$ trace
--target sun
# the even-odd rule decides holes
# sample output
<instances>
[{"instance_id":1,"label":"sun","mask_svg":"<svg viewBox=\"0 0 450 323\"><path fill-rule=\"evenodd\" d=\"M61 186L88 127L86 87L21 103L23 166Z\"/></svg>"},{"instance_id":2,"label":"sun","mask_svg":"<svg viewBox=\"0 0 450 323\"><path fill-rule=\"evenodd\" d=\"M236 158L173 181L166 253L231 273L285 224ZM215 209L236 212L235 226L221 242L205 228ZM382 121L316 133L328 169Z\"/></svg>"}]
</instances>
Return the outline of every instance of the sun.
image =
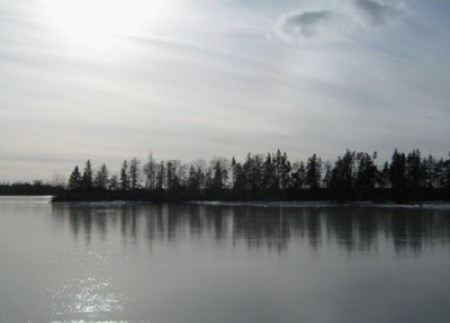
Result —
<instances>
[{"instance_id":1,"label":"sun","mask_svg":"<svg viewBox=\"0 0 450 323\"><path fill-rule=\"evenodd\" d=\"M44 3L45 19L65 43L74 47L86 47L92 49L109 49L115 45L120 37L127 36L135 36L149 30L162 28L168 16L172 15L176 1L164 0L46 0Z\"/></svg>"}]
</instances>

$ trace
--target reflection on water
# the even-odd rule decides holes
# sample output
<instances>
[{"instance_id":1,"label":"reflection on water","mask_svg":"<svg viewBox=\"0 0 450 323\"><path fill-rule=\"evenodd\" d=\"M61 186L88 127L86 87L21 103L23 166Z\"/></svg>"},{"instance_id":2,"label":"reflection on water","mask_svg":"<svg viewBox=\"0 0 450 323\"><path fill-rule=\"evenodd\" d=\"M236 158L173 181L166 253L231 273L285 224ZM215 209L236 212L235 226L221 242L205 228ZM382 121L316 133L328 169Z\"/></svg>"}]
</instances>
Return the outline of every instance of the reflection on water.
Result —
<instances>
[{"instance_id":1,"label":"reflection on water","mask_svg":"<svg viewBox=\"0 0 450 323\"><path fill-rule=\"evenodd\" d=\"M123 310L121 302L120 296L113 292L109 292L108 290L111 286L111 278L104 278L100 280L93 277L89 277L83 278L74 279L61 286L50 287L49 289L54 300L54 314L60 315L65 313L58 313L58 309L62 308L68 313L98 313L119 312Z\"/></svg>"},{"instance_id":2,"label":"reflection on water","mask_svg":"<svg viewBox=\"0 0 450 323\"><path fill-rule=\"evenodd\" d=\"M447 276L450 265L450 212L446 210L361 207L275 207L200 205L174 205L50 204L45 199L7 198L0 201L0 323L31 322L86 322L227 323L231 322L336 323L422 322L447 323L450 316L450 281Z\"/></svg>"},{"instance_id":3,"label":"reflection on water","mask_svg":"<svg viewBox=\"0 0 450 323\"><path fill-rule=\"evenodd\" d=\"M207 237L219 241L244 241L249 248L258 248L262 247L279 252L284 252L292 238L307 243L314 249L319 249L324 245L333 244L350 252L376 251L381 242L394 245L396 251L409 250L420 252L423 246L449 243L450 231L450 217L447 211L428 209L429 210L413 209L368 207L364 208L344 207L328 208L284 208L220 206L174 205L124 205L114 207L64 204L53 206L53 219L57 225L63 227L65 223L69 224L75 240L84 239L88 244L93 234L103 240L107 239L108 231L120 232L124 243L135 243L139 240L154 241L174 241L182 239Z\"/></svg>"}]
</instances>

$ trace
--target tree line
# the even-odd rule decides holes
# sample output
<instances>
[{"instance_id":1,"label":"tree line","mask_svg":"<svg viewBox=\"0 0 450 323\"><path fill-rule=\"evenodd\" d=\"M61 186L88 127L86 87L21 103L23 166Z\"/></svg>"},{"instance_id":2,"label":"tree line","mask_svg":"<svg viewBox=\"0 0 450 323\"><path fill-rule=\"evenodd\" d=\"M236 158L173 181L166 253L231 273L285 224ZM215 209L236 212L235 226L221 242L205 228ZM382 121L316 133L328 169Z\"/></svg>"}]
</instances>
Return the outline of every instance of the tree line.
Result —
<instances>
[{"instance_id":1,"label":"tree line","mask_svg":"<svg viewBox=\"0 0 450 323\"><path fill-rule=\"evenodd\" d=\"M369 153L347 150L332 163L314 154L305 160L290 161L287 154L278 149L275 153L259 154L248 154L244 161L237 161L233 156L230 160L219 156L207 162L200 160L189 164L176 160L156 160L151 153L145 161L135 158L124 160L118 172L113 174L104 163L95 170L89 159L81 170L78 166L74 167L64 191L57 196L55 200L141 200L164 201L203 200L317 200L356 201L361 200L405 202L427 200L448 200L450 196L450 158L435 158L432 154L422 158L421 150L416 149L406 154L395 149L390 161L380 165L376 162L377 153Z\"/></svg>"}]
</instances>

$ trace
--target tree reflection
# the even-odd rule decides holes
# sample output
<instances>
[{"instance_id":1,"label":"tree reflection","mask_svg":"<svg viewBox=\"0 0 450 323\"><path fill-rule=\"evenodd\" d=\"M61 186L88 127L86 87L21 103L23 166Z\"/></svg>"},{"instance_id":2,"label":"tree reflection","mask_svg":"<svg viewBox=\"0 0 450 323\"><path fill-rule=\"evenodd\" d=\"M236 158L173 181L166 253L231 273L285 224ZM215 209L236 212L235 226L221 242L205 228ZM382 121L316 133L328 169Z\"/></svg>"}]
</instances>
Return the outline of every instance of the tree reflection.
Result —
<instances>
[{"instance_id":1,"label":"tree reflection","mask_svg":"<svg viewBox=\"0 0 450 323\"><path fill-rule=\"evenodd\" d=\"M449 212L444 210L433 210L365 207L338 207L316 208L234 206L222 206L179 204L137 205L98 205L54 204L53 209L53 217L57 229L69 228L75 240L84 241L88 244L94 240L103 240L115 237L119 234L124 244L134 244L143 241L151 244L158 242L183 242L187 239L194 241L214 242L219 245L229 243L245 243L250 250L263 248L280 253L286 251L293 240L305 243L315 249L335 247L350 252L376 252L382 243L391 245L396 252L420 252L425 246L432 247L436 244L448 244L450 235L450 223Z\"/></svg>"}]
</instances>

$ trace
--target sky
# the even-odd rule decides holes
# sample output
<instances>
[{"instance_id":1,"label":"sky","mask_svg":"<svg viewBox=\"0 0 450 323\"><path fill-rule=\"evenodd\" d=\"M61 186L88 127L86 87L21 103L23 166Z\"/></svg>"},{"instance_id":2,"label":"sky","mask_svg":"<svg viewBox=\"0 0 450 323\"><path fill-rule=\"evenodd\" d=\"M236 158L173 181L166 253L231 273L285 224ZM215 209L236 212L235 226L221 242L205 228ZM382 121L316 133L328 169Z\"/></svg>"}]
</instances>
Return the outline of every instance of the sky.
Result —
<instances>
[{"instance_id":1,"label":"sky","mask_svg":"<svg viewBox=\"0 0 450 323\"><path fill-rule=\"evenodd\" d=\"M280 149L287 152L291 160L304 159L315 153L331 161L347 149L369 152L377 151L380 164L390 157L395 148L406 152L419 147L424 154L446 157L450 149L450 1L444 0L297 0L20 0L0 0L0 182L51 178L57 174L68 175L75 165L82 165L89 158L96 167L105 162L114 172L125 158L139 157L144 160L150 149L157 159L178 158L186 162L218 156L244 158L248 152L263 153Z\"/></svg>"}]
</instances>

